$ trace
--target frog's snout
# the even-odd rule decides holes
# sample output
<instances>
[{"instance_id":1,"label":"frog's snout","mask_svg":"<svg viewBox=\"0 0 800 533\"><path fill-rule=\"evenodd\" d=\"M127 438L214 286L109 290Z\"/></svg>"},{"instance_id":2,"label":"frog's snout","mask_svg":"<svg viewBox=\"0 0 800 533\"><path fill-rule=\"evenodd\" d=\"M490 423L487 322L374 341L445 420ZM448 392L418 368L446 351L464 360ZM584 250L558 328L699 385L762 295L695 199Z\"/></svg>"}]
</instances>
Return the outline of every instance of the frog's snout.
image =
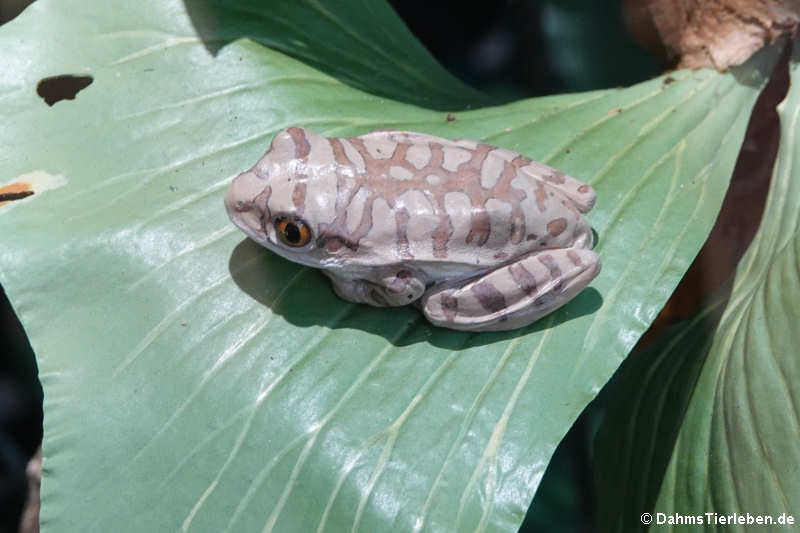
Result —
<instances>
[{"instance_id":1,"label":"frog's snout","mask_svg":"<svg viewBox=\"0 0 800 533\"><path fill-rule=\"evenodd\" d=\"M261 221L263 213L262 208L257 204L256 199L264 190L266 186L263 180L258 177L252 169L240 174L232 181L227 190L224 201L227 212L232 221L249 236L257 240L263 240L263 230L261 226Z\"/></svg>"},{"instance_id":2,"label":"frog's snout","mask_svg":"<svg viewBox=\"0 0 800 533\"><path fill-rule=\"evenodd\" d=\"M256 208L254 201L257 196L264 190L264 182L258 178L251 169L240 174L233 179L227 190L225 197L225 205L228 212L231 215L236 212L241 213Z\"/></svg>"}]
</instances>

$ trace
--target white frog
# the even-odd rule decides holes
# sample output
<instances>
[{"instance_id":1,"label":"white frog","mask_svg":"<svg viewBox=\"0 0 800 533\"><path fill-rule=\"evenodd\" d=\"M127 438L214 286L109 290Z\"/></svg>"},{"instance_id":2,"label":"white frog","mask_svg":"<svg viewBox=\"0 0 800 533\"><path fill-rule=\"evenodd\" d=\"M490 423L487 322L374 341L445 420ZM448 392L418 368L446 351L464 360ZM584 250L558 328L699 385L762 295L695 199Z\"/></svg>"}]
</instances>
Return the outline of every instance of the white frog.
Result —
<instances>
[{"instance_id":1,"label":"white frog","mask_svg":"<svg viewBox=\"0 0 800 533\"><path fill-rule=\"evenodd\" d=\"M573 299L601 270L590 226L582 215L591 209L597 196L591 187L559 171L511 151L472 140L450 140L420 133L382 130L351 138L327 138L297 126L278 132L264 156L253 167L234 178L224 201L231 220L253 240L289 260L320 269L331 279L335 293L345 300L379 306L417 305L432 324L458 330L485 331L515 329L529 324Z\"/></svg>"}]
</instances>

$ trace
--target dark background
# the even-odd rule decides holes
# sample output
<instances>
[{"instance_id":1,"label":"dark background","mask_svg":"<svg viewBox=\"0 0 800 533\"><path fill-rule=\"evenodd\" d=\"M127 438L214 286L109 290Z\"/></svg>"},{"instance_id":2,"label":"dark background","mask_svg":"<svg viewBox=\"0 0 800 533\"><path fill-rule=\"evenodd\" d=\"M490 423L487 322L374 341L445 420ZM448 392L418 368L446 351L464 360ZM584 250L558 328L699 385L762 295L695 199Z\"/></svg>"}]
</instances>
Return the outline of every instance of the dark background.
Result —
<instances>
[{"instance_id":1,"label":"dark background","mask_svg":"<svg viewBox=\"0 0 800 533\"><path fill-rule=\"evenodd\" d=\"M665 66L635 44L625 26L620 0L572 0L483 2L472 7L462 1L389 0L412 31L445 68L467 83L493 96L500 102L542 95L631 85L659 74ZM40 444L42 424L42 393L32 352L19 322L0 287L0 531L16 532L27 491L25 465ZM604 401L602 392L586 409L559 446L546 473L520 532L556 531L567 533L594 530L595 489L590 461L591 442L602 415ZM10 20L27 4L27 0L0 0L0 24Z\"/></svg>"}]
</instances>

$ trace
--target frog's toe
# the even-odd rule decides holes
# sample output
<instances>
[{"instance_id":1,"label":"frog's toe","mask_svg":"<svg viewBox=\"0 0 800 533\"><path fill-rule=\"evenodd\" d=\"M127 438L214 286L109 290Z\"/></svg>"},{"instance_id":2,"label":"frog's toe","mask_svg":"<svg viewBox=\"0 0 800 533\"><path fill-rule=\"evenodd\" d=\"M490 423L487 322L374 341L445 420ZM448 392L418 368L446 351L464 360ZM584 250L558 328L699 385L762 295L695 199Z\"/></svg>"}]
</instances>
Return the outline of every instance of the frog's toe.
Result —
<instances>
[{"instance_id":1,"label":"frog's toe","mask_svg":"<svg viewBox=\"0 0 800 533\"><path fill-rule=\"evenodd\" d=\"M423 282L406 270L401 270L395 273L375 281L363 279L352 279L337 275L325 269L324 273L331 279L334 291L341 299L357 303L362 303L378 307L395 306L403 306L418 300L425 290L425 286Z\"/></svg>"},{"instance_id":2,"label":"frog's toe","mask_svg":"<svg viewBox=\"0 0 800 533\"><path fill-rule=\"evenodd\" d=\"M425 284L407 269L401 269L381 279L375 291L381 293L381 299L387 303L381 305L394 306L402 306L413 302L419 299L425 291Z\"/></svg>"}]
</instances>

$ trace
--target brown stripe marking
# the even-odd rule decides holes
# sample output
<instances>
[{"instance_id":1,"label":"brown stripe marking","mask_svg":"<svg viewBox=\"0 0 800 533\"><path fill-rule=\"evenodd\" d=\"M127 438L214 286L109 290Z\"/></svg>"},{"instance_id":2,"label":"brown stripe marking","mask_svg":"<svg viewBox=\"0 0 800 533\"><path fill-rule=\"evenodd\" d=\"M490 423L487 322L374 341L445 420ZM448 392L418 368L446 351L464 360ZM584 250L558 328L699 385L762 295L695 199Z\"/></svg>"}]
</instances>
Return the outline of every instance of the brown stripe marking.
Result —
<instances>
[{"instance_id":1,"label":"brown stripe marking","mask_svg":"<svg viewBox=\"0 0 800 533\"><path fill-rule=\"evenodd\" d=\"M443 313L448 320L453 320L458 312L458 299L451 295L446 292L442 292L440 296L440 301Z\"/></svg>"},{"instance_id":2,"label":"brown stripe marking","mask_svg":"<svg viewBox=\"0 0 800 533\"><path fill-rule=\"evenodd\" d=\"M350 204L361 187L361 183L355 179L345 179L340 171L338 172L340 168L354 168L355 166L350 160L346 154L344 146L339 139L333 138L328 139L332 149L337 166L337 192L335 208L335 217L333 224L346 225L347 210Z\"/></svg>"},{"instance_id":3,"label":"brown stripe marking","mask_svg":"<svg viewBox=\"0 0 800 533\"><path fill-rule=\"evenodd\" d=\"M470 160L462 165L458 170L459 177L463 177L464 190L472 201L473 205L470 230L466 238L468 244L475 240L477 246L483 246L489 238L491 230L491 221L486 208L486 202L492 198L498 198L498 187L502 187L503 183L510 180L515 172L511 164L506 161L500 176L494 186L488 190L484 189L481 183L482 168L490 152L494 150L493 146L483 143L479 143L474 151ZM514 218L515 203L512 199L512 218Z\"/></svg>"},{"instance_id":4,"label":"brown stripe marking","mask_svg":"<svg viewBox=\"0 0 800 533\"><path fill-rule=\"evenodd\" d=\"M355 167L355 163L353 162L347 157L344 146L338 138L326 138L330 144L334 157L335 161L340 165L351 167Z\"/></svg>"},{"instance_id":5,"label":"brown stripe marking","mask_svg":"<svg viewBox=\"0 0 800 533\"><path fill-rule=\"evenodd\" d=\"M346 224L347 209L358 191L360 187L355 180L349 180L343 179L341 174L338 170L341 168L353 168L355 166L347 156L343 145L339 139L335 138L328 139L337 164L337 192L334 211L335 211L335 217L331 225L334 226L342 226Z\"/></svg>"},{"instance_id":6,"label":"brown stripe marking","mask_svg":"<svg viewBox=\"0 0 800 533\"><path fill-rule=\"evenodd\" d=\"M579 254L576 251L572 250L567 250L567 255L570 260L574 265L579 266L583 266L583 264Z\"/></svg>"},{"instance_id":7,"label":"brown stripe marking","mask_svg":"<svg viewBox=\"0 0 800 533\"><path fill-rule=\"evenodd\" d=\"M471 217L471 225L470 230L465 240L468 244L475 240L477 246L483 246L486 242L490 234L491 225L490 224L490 219L487 211L485 205L473 206Z\"/></svg>"},{"instance_id":8,"label":"brown stripe marking","mask_svg":"<svg viewBox=\"0 0 800 533\"><path fill-rule=\"evenodd\" d=\"M306 183L302 182L296 184L293 190L292 196L292 200L295 207L296 213L299 217L303 214L305 205L306 191Z\"/></svg>"},{"instance_id":9,"label":"brown stripe marking","mask_svg":"<svg viewBox=\"0 0 800 533\"><path fill-rule=\"evenodd\" d=\"M431 202L439 217L439 222L432 233L432 244L434 257L441 258L446 258L448 254L447 246L454 232L451 218L445 207L445 194L450 191L447 186L451 183L447 179L452 175L443 168L444 153L442 145L437 143L430 143L428 146L430 152L430 156L427 164L423 168L419 170L420 177L424 171L427 175L428 170L435 170L443 176L439 188L435 193L436 198L436 202Z\"/></svg>"},{"instance_id":10,"label":"brown stripe marking","mask_svg":"<svg viewBox=\"0 0 800 533\"><path fill-rule=\"evenodd\" d=\"M338 138L327 138L331 146L337 166L337 192L334 211L335 213L333 221L329 224L320 224L317 246L326 248L329 252L334 253L345 247L353 251L358 249L360 239L369 232L372 226L372 207L375 195L371 193L365 200L359 224L351 234L347 231L346 223L348 210L352 202L359 191L364 185L364 180L361 175L350 176L338 171L342 168L355 168L355 164L347 156L343 145Z\"/></svg>"},{"instance_id":11,"label":"brown stripe marking","mask_svg":"<svg viewBox=\"0 0 800 533\"><path fill-rule=\"evenodd\" d=\"M555 279L561 276L561 270L556 263L552 255L548 254L543 254L538 257L538 259L549 271L552 278Z\"/></svg>"},{"instance_id":12,"label":"brown stripe marking","mask_svg":"<svg viewBox=\"0 0 800 533\"><path fill-rule=\"evenodd\" d=\"M251 209L254 207L261 210L261 224L266 234L268 234L267 227L272 224L272 218L268 203L273 189L269 185L264 188L264 190L260 193L250 202L248 207ZM239 210L239 206L237 204L237 211Z\"/></svg>"},{"instance_id":13,"label":"brown stripe marking","mask_svg":"<svg viewBox=\"0 0 800 533\"><path fill-rule=\"evenodd\" d=\"M413 255L410 250L407 234L408 224L410 217L408 211L404 206L402 208L395 210L396 230L396 241L398 254L403 259L413 259Z\"/></svg>"},{"instance_id":14,"label":"brown stripe marking","mask_svg":"<svg viewBox=\"0 0 800 533\"><path fill-rule=\"evenodd\" d=\"M310 152L311 147L303 129L296 127L291 127L286 130L290 135L295 146L295 159L302 160L306 160ZM295 185L292 195L292 199L297 215L302 215L305 207L306 187L306 180L307 176L301 172L296 172L295 177L298 181ZM298 167L303 167L306 165L298 165Z\"/></svg>"},{"instance_id":15,"label":"brown stripe marking","mask_svg":"<svg viewBox=\"0 0 800 533\"><path fill-rule=\"evenodd\" d=\"M446 210L444 203L444 195L438 194L435 202L431 202L438 210L439 222L432 233L433 245L433 251L434 257L441 258L446 258L448 255L447 245L454 232L454 228L449 215Z\"/></svg>"},{"instance_id":16,"label":"brown stripe marking","mask_svg":"<svg viewBox=\"0 0 800 533\"><path fill-rule=\"evenodd\" d=\"M490 283L486 281L482 281L473 285L471 289L473 293L483 308L492 313L495 313L506 309L506 303L504 295Z\"/></svg>"},{"instance_id":17,"label":"brown stripe marking","mask_svg":"<svg viewBox=\"0 0 800 533\"><path fill-rule=\"evenodd\" d=\"M287 132L291 137L295 146L295 159L302 159L308 156L310 152L310 144L306 137L303 128L291 127L287 129Z\"/></svg>"},{"instance_id":18,"label":"brown stripe marking","mask_svg":"<svg viewBox=\"0 0 800 533\"><path fill-rule=\"evenodd\" d=\"M406 143L402 143L398 142L395 146L394 150L391 157L389 159L394 163L390 166L400 166L407 169L409 165L413 166L407 159L407 152L410 144ZM403 163L399 165L396 163Z\"/></svg>"},{"instance_id":19,"label":"brown stripe marking","mask_svg":"<svg viewBox=\"0 0 800 533\"><path fill-rule=\"evenodd\" d=\"M358 225L353 232L349 234L351 241L352 239L357 245L361 239L369 233L373 226L373 207L376 196L373 191L365 200L362 212L362 218ZM349 208L351 202L348 201L347 208ZM350 200L351 200L355 197L354 193Z\"/></svg>"},{"instance_id":20,"label":"brown stripe marking","mask_svg":"<svg viewBox=\"0 0 800 533\"><path fill-rule=\"evenodd\" d=\"M508 267L509 272L516 283L526 295L531 296L536 293L537 288L536 277L528 271L523 265L522 263L515 263Z\"/></svg>"},{"instance_id":21,"label":"brown stripe marking","mask_svg":"<svg viewBox=\"0 0 800 533\"><path fill-rule=\"evenodd\" d=\"M545 254L538 257L538 259L544 266L548 268L550 275L553 280L558 280L558 282L552 289L554 292L559 291L563 288L563 283L561 279L562 272L560 268L557 264L553 257L549 254Z\"/></svg>"},{"instance_id":22,"label":"brown stripe marking","mask_svg":"<svg viewBox=\"0 0 800 533\"><path fill-rule=\"evenodd\" d=\"M544 179L549 182L560 185L565 183L566 179L565 180L566 175L562 172L558 171L555 171L551 174L547 175Z\"/></svg>"},{"instance_id":23,"label":"brown stripe marking","mask_svg":"<svg viewBox=\"0 0 800 533\"><path fill-rule=\"evenodd\" d=\"M535 193L535 198L537 206L540 212L545 212L547 208L545 203L547 198L547 192L545 189L544 185L541 181L537 180L536 188Z\"/></svg>"},{"instance_id":24,"label":"brown stripe marking","mask_svg":"<svg viewBox=\"0 0 800 533\"><path fill-rule=\"evenodd\" d=\"M509 203L512 209L510 216L510 239L513 244L519 244L522 240L525 234L525 216L521 207L521 201L526 197L526 193L520 189L512 187L511 183L518 176L518 169L527 159L522 156L517 156L509 162L505 162L500 177L491 191L489 196ZM485 144L491 151L495 148Z\"/></svg>"},{"instance_id":25,"label":"brown stripe marking","mask_svg":"<svg viewBox=\"0 0 800 533\"><path fill-rule=\"evenodd\" d=\"M525 231L525 223L524 214L522 214L521 209L518 209L519 213L515 214L513 208L514 204L512 204L512 217L510 233L510 239L513 244L518 244L522 241Z\"/></svg>"}]
</instances>

